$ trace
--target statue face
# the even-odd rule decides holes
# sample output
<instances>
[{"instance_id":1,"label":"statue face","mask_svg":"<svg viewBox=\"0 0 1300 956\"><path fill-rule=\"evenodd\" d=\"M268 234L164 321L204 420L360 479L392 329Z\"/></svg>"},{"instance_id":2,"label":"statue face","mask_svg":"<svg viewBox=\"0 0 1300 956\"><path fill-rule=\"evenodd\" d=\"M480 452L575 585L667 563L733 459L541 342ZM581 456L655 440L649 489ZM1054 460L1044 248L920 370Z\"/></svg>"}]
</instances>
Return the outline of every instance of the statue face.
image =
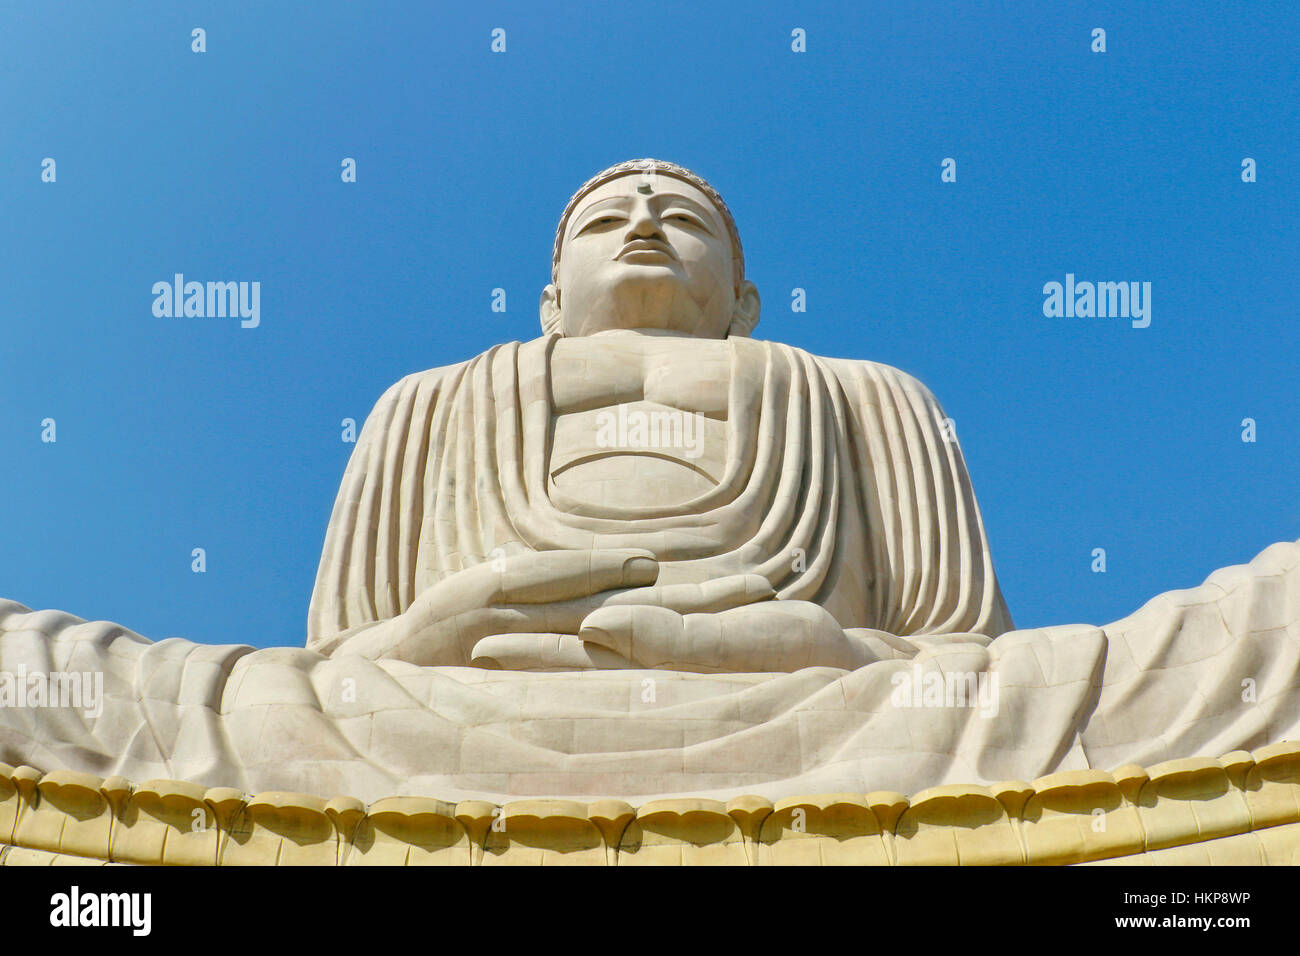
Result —
<instances>
[{"instance_id":1,"label":"statue face","mask_svg":"<svg viewBox=\"0 0 1300 956\"><path fill-rule=\"evenodd\" d=\"M585 196L567 223L560 254L557 301L564 335L580 336L615 330L661 331L707 338L723 338L729 333L737 303L731 244L725 222L705 194L686 182L662 174L648 178L632 172L609 181ZM543 310L554 290L550 286L543 298Z\"/></svg>"}]
</instances>

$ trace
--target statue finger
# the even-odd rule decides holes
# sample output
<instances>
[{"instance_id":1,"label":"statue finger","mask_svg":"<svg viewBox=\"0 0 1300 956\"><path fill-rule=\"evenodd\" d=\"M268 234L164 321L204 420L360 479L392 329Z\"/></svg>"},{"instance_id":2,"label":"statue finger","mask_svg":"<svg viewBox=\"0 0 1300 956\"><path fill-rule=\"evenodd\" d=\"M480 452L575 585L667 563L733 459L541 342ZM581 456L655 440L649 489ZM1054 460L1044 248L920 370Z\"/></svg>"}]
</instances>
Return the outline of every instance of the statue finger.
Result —
<instances>
[{"instance_id":1,"label":"statue finger","mask_svg":"<svg viewBox=\"0 0 1300 956\"><path fill-rule=\"evenodd\" d=\"M512 556L506 559L504 568L496 574L495 587L487 604L539 603L557 602L593 595L603 591L652 585L657 578L659 566L652 553L642 549L599 549L590 551L546 551Z\"/></svg>"},{"instance_id":2,"label":"statue finger","mask_svg":"<svg viewBox=\"0 0 1300 956\"><path fill-rule=\"evenodd\" d=\"M580 628L578 636L583 642L603 647L641 666L672 668L675 663L688 663L690 655L686 642L683 616L669 609L650 605L615 606L601 607L589 615Z\"/></svg>"},{"instance_id":3,"label":"statue finger","mask_svg":"<svg viewBox=\"0 0 1300 956\"><path fill-rule=\"evenodd\" d=\"M475 653L474 647L485 638L496 635L520 635L532 640L541 635L558 634L567 635L575 640L584 620L600 606L598 596L592 596L573 600L542 604L514 604L479 608L454 616L446 622L454 630L456 643L464 654L463 661L471 660Z\"/></svg>"},{"instance_id":4,"label":"statue finger","mask_svg":"<svg viewBox=\"0 0 1300 956\"><path fill-rule=\"evenodd\" d=\"M603 600L603 606L631 605L638 604L664 607L682 614L719 612L774 598L775 592L767 578L757 574L749 573L728 576L697 584L692 583L646 587L612 593Z\"/></svg>"},{"instance_id":5,"label":"statue finger","mask_svg":"<svg viewBox=\"0 0 1300 956\"><path fill-rule=\"evenodd\" d=\"M392 622L398 630L391 644L379 657L390 657L423 666L451 665L464 663L463 650L458 642L455 624L452 620L433 621L416 625L399 617Z\"/></svg>"},{"instance_id":6,"label":"statue finger","mask_svg":"<svg viewBox=\"0 0 1300 956\"><path fill-rule=\"evenodd\" d=\"M826 666L853 669L874 659L866 644L846 633L825 609L808 601L774 601L718 614L713 622L697 621L696 616L687 616L688 636L693 628L707 626L717 630L718 666L751 671L789 672L812 666Z\"/></svg>"},{"instance_id":7,"label":"statue finger","mask_svg":"<svg viewBox=\"0 0 1300 956\"><path fill-rule=\"evenodd\" d=\"M799 602L766 602L722 612L682 614L657 606L606 606L590 614L579 631L581 640L608 648L642 666L703 673L760 671L783 672L806 666L818 637L846 640L842 632L821 608ZM814 607L825 619L807 610Z\"/></svg>"},{"instance_id":8,"label":"statue finger","mask_svg":"<svg viewBox=\"0 0 1300 956\"><path fill-rule=\"evenodd\" d=\"M709 634L714 650L713 657L719 667L747 671L789 672L806 666L810 641L809 622L804 615L793 613L781 602L774 602L759 609L743 608L718 615L710 622L693 615L687 618L688 629Z\"/></svg>"},{"instance_id":9,"label":"statue finger","mask_svg":"<svg viewBox=\"0 0 1300 956\"><path fill-rule=\"evenodd\" d=\"M424 665L464 665L469 663L473 646L484 637L496 633L542 632L547 630L545 618L537 606L524 605L513 607L484 607L438 619L425 616L409 618L402 622L405 633L398 641L392 655L411 662Z\"/></svg>"},{"instance_id":10,"label":"statue finger","mask_svg":"<svg viewBox=\"0 0 1300 956\"><path fill-rule=\"evenodd\" d=\"M606 594L600 594L549 603L522 603L502 605L472 611L458 617L466 630L472 628L479 637L497 633L556 633L576 636L583 620L601 606Z\"/></svg>"},{"instance_id":11,"label":"statue finger","mask_svg":"<svg viewBox=\"0 0 1300 956\"><path fill-rule=\"evenodd\" d=\"M761 671L784 672L807 666L816 637L828 624L805 609L800 602L766 602L721 612L681 614L656 606L607 606L590 614L578 633L581 639L610 649L645 667L708 673ZM843 641L843 633L830 621L834 635Z\"/></svg>"},{"instance_id":12,"label":"statue finger","mask_svg":"<svg viewBox=\"0 0 1300 956\"><path fill-rule=\"evenodd\" d=\"M542 670L598 670L628 669L636 665L603 647L585 644L574 635L554 633L538 634L514 634L490 635L477 642L470 653L470 664L492 669L537 671Z\"/></svg>"}]
</instances>

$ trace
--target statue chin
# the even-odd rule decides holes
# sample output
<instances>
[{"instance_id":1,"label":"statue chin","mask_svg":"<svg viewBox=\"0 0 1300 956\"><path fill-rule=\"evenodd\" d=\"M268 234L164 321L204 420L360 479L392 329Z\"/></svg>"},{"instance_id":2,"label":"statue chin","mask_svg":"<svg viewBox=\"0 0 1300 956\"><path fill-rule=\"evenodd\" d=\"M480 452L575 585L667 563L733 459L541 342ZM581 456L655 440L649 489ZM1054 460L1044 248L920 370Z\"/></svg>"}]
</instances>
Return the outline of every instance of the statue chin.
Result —
<instances>
[{"instance_id":1,"label":"statue chin","mask_svg":"<svg viewBox=\"0 0 1300 956\"><path fill-rule=\"evenodd\" d=\"M716 307L704 309L693 299L677 273L665 270L663 275L627 278L607 288L594 302L587 304L575 300L576 296L563 297L563 331L567 337L595 336L614 332L631 332L650 335L671 335L713 339L725 338L730 323L730 314L721 314ZM729 298L724 304L729 309L733 303Z\"/></svg>"}]
</instances>

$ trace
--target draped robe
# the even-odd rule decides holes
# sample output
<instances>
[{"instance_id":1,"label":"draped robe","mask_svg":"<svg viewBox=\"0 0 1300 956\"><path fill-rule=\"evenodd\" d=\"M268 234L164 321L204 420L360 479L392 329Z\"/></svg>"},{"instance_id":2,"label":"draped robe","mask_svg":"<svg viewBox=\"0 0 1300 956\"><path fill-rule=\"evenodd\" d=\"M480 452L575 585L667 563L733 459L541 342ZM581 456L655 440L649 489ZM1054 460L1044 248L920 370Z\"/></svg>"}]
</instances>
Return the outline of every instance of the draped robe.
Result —
<instances>
[{"instance_id":1,"label":"draped robe","mask_svg":"<svg viewBox=\"0 0 1300 956\"><path fill-rule=\"evenodd\" d=\"M532 341L499 346L465 363L407 376L386 392L367 421L345 474L331 519L309 612L308 647L328 652L345 631L401 614L428 586L497 552L645 548L662 562L658 584L699 583L729 574L756 572L768 579L781 599L820 603L845 628L868 627L898 635L973 632L995 637L1012 624L996 582L983 524L959 447L934 396L918 381L896 369L875 363L817 358L791 346L732 337L726 469L715 489L675 507L616 508L553 493L547 478L552 417L550 358L557 336Z\"/></svg>"},{"instance_id":2,"label":"draped robe","mask_svg":"<svg viewBox=\"0 0 1300 956\"><path fill-rule=\"evenodd\" d=\"M870 363L824 359L781 345L734 339L726 469L716 489L674 508L617 510L562 497L547 484L550 339L497 347L466 363L406 377L385 394L364 426L333 510L310 610L306 647L197 644L178 638L154 642L115 624L0 601L0 674L102 673L105 693L95 706L27 706L0 698L0 762L239 788L349 794L368 801L403 792L452 800L554 797L767 796L890 790L912 793L936 784L1029 780L1054 771L1226 754L1300 736L1300 542L1275 543L1247 564L1218 570L1199 587L1161 594L1121 621L1013 631L993 574L987 543L959 447L946 439L942 412L924 387L899 371ZM783 598L821 602L846 627L870 627L901 636L899 655L851 670L815 666L789 673L699 674L657 670L514 672L369 659L335 649L349 633L400 613L426 588L494 552L628 546L649 548L662 560L661 584L757 570ZM996 691L971 707L900 690L953 675L971 675Z\"/></svg>"}]
</instances>

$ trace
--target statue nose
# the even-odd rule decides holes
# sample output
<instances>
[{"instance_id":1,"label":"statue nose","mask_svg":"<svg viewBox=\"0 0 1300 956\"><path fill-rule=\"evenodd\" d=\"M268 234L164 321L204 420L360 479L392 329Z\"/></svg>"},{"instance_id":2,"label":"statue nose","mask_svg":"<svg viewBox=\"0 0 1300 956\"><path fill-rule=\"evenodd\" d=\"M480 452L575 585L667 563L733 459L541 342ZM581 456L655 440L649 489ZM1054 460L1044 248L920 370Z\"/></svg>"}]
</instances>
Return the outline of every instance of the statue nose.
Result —
<instances>
[{"instance_id":1,"label":"statue nose","mask_svg":"<svg viewBox=\"0 0 1300 956\"><path fill-rule=\"evenodd\" d=\"M667 241L657 218L647 211L633 216L627 239L657 239L661 241Z\"/></svg>"}]
</instances>

